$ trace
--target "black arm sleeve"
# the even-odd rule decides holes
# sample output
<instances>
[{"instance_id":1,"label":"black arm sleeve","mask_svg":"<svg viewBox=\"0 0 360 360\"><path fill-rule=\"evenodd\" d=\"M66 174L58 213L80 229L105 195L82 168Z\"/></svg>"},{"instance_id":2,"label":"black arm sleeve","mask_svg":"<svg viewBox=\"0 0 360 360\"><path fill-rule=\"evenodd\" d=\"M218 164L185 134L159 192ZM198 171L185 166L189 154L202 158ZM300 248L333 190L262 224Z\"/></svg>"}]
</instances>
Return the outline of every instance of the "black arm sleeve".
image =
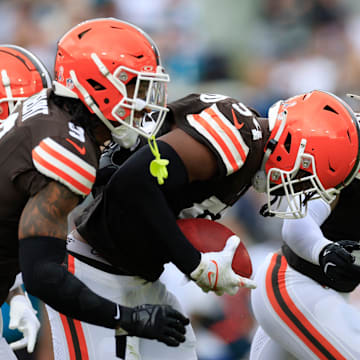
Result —
<instances>
[{"instance_id":1,"label":"black arm sleeve","mask_svg":"<svg viewBox=\"0 0 360 360\"><path fill-rule=\"evenodd\" d=\"M105 190L110 201L120 204L125 209L128 216L137 219L148 232L149 237L160 244L163 251L167 256L183 273L188 275L197 267L200 262L201 255L186 238L177 225L176 218L167 201L166 195L179 191L189 183L186 169L181 159L172 147L166 143L158 140L158 147L162 158L169 160L168 171L168 176L163 185L159 185L156 178L150 174L149 166L154 157L148 146L143 147L130 157L113 175ZM117 235L121 237L121 226Z\"/></svg>"},{"instance_id":2,"label":"black arm sleeve","mask_svg":"<svg viewBox=\"0 0 360 360\"><path fill-rule=\"evenodd\" d=\"M116 328L120 323L113 318L116 314L118 305L102 297L95 294L78 279L67 271L63 263L65 257L66 245L65 241L57 238L47 237L31 237L20 240L19 251L19 258L24 284L28 292L37 297L58 311L70 317L93 324L109 328Z\"/></svg>"}]
</instances>

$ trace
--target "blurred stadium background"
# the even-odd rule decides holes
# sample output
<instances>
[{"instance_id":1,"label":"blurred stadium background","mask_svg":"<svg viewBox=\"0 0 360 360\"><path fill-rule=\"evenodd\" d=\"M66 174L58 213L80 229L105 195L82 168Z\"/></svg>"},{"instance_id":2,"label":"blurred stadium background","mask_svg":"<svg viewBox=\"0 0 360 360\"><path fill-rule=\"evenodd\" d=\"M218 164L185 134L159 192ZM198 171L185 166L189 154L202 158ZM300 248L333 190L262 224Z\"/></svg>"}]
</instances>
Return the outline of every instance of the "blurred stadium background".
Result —
<instances>
[{"instance_id":1,"label":"blurred stadium background","mask_svg":"<svg viewBox=\"0 0 360 360\"><path fill-rule=\"evenodd\" d=\"M236 98L245 104L254 107L265 117L270 104L277 100L314 89L326 90L336 93L356 109L360 107L345 97L346 92L360 93L360 0L195 0L0 0L0 43L12 43L25 47L39 56L51 71L55 56L56 42L61 35L77 23L90 18L111 16L134 23L148 32L159 46L164 65L171 77L169 88L169 102L192 92L222 93ZM204 295L194 284L186 283L177 270L169 266L163 278L171 289L179 296L187 313L191 316L198 339L199 360L247 360L252 335L256 326L249 305L249 292L243 289L236 297ZM226 215L223 221L238 233L248 248L253 260L254 271L268 252L280 246L280 221L261 218L258 211L265 199L250 190ZM47 338L48 330L45 326L37 352L31 357L24 352L17 353L20 359L48 360ZM6 331L9 340L13 340L18 334Z\"/></svg>"}]
</instances>

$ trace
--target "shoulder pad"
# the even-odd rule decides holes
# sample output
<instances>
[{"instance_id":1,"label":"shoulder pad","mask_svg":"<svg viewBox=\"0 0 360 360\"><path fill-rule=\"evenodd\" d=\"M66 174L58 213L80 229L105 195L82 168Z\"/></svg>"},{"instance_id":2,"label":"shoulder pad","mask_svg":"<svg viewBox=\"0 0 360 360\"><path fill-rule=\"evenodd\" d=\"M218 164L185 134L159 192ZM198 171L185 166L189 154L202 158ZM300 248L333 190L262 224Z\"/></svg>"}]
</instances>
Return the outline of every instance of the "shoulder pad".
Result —
<instances>
[{"instance_id":1,"label":"shoulder pad","mask_svg":"<svg viewBox=\"0 0 360 360\"><path fill-rule=\"evenodd\" d=\"M245 142L239 130L240 125L236 127L233 123L224 113L219 110L217 104L213 104L213 105L205 109L200 114L191 114L186 116L187 122L212 145L222 160L227 170L228 175L236 171L241 168L245 161L249 152L249 148ZM233 111L232 116L237 117Z\"/></svg>"},{"instance_id":2,"label":"shoulder pad","mask_svg":"<svg viewBox=\"0 0 360 360\"><path fill-rule=\"evenodd\" d=\"M95 181L96 173L96 168L51 138L47 137L40 142L32 151L32 157L34 165L39 172L46 176L62 183L75 193L84 196L89 194Z\"/></svg>"}]
</instances>

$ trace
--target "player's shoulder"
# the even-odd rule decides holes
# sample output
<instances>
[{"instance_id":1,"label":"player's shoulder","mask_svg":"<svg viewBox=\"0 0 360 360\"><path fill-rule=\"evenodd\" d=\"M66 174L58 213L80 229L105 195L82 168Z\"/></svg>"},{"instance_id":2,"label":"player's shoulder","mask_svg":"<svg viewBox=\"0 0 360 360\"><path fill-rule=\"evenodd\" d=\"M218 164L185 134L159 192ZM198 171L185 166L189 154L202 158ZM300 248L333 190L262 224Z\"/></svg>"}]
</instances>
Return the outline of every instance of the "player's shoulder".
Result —
<instances>
[{"instance_id":1,"label":"player's shoulder","mask_svg":"<svg viewBox=\"0 0 360 360\"><path fill-rule=\"evenodd\" d=\"M199 113L204 109L216 103L221 102L229 98L228 96L217 94L207 94L191 93L191 94L176 100L168 104L168 107L175 117L175 119L181 115L187 113Z\"/></svg>"},{"instance_id":2,"label":"player's shoulder","mask_svg":"<svg viewBox=\"0 0 360 360\"><path fill-rule=\"evenodd\" d=\"M91 140L87 137L83 128L72 124L74 126L72 130L60 136L51 136L43 137L32 150L32 158L34 165L39 172L48 177L65 185L71 190L77 194L85 196L89 194L95 181L99 154Z\"/></svg>"},{"instance_id":3,"label":"player's shoulder","mask_svg":"<svg viewBox=\"0 0 360 360\"><path fill-rule=\"evenodd\" d=\"M229 175L242 167L246 160L251 149L257 141L262 139L263 135L263 130L257 119L257 113L239 101L229 96L216 94L192 94L169 105L177 125L178 126L197 140L208 146L225 168L226 175Z\"/></svg>"},{"instance_id":4,"label":"player's shoulder","mask_svg":"<svg viewBox=\"0 0 360 360\"><path fill-rule=\"evenodd\" d=\"M179 113L198 113L207 108L214 106L218 107L225 111L231 111L232 108L236 108L235 104L240 104L240 112L247 116L258 116L258 114L255 110L245 106L242 102L232 97L225 95L220 94L198 93L193 93L174 101L168 104L168 108L173 112L175 116Z\"/></svg>"},{"instance_id":5,"label":"player's shoulder","mask_svg":"<svg viewBox=\"0 0 360 360\"><path fill-rule=\"evenodd\" d=\"M24 102L22 109L20 121L31 130L31 154L33 163L38 172L46 176L65 185L74 192L80 195L88 195L90 192L95 179L100 151L98 147L90 138L83 127L73 121L71 116L48 103L50 93L45 91L39 94L37 99L32 98L31 116L29 112L29 103Z\"/></svg>"},{"instance_id":6,"label":"player's shoulder","mask_svg":"<svg viewBox=\"0 0 360 360\"><path fill-rule=\"evenodd\" d=\"M236 132L245 133L245 129L251 133L251 129L255 127L258 131L262 127L258 121L259 115L257 111L246 105L242 102L229 96L217 94L191 94L168 105L176 124L181 127L184 123L196 127L203 126L207 128L211 131L228 133L234 132L236 137Z\"/></svg>"}]
</instances>

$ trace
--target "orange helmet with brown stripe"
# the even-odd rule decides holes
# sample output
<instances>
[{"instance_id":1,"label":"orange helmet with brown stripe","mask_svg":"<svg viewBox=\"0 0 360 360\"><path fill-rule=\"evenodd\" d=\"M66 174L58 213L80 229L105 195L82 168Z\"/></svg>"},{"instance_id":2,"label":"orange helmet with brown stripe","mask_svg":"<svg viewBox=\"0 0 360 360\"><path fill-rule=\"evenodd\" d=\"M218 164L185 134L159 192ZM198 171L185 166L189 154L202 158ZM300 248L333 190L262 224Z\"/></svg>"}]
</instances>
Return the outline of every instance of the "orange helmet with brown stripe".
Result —
<instances>
[{"instance_id":1,"label":"orange helmet with brown stripe","mask_svg":"<svg viewBox=\"0 0 360 360\"><path fill-rule=\"evenodd\" d=\"M33 54L29 51L19 46L5 44L7 45L0 45L0 120L6 119L11 111L13 110L17 102L25 99L45 88L51 87L51 78L49 72L40 60Z\"/></svg>"},{"instance_id":2,"label":"orange helmet with brown stripe","mask_svg":"<svg viewBox=\"0 0 360 360\"><path fill-rule=\"evenodd\" d=\"M158 131L165 117L166 111L166 83L170 80L161 65L159 52L155 44L148 35L136 26L114 18L100 18L83 22L73 28L64 35L58 43L55 67L55 94L80 99L88 108L91 112L96 114L112 132L115 141L123 137L138 134L149 137ZM157 123L151 130L142 128L141 120L143 112L158 111ZM128 84L134 84L130 94Z\"/></svg>"},{"instance_id":3,"label":"orange helmet with brown stripe","mask_svg":"<svg viewBox=\"0 0 360 360\"><path fill-rule=\"evenodd\" d=\"M354 112L343 100L328 92L315 90L306 94L302 94L274 104L269 111L269 125L271 132L266 148L261 170L255 177L253 184L256 190L267 192L268 198L268 209L271 213L280 217L303 217L306 212L306 200L320 197L330 204L342 188L348 185L355 177L359 171L360 161L359 149L360 145L359 125ZM288 210L279 208L279 203L271 204L270 197L274 195L280 195L280 199L287 199Z\"/></svg>"}]
</instances>

